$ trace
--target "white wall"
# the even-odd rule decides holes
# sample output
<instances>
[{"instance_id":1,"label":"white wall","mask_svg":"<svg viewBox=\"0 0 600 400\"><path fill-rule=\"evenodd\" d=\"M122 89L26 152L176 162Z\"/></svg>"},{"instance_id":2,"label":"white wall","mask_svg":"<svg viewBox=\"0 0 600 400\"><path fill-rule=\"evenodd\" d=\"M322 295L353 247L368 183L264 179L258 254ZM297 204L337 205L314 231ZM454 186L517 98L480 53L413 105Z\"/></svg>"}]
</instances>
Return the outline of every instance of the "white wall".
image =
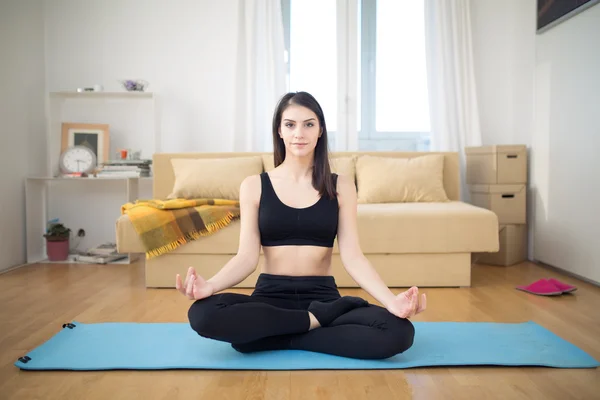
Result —
<instances>
[{"instance_id":1,"label":"white wall","mask_svg":"<svg viewBox=\"0 0 600 400\"><path fill-rule=\"evenodd\" d=\"M504 1L486 0L471 1L474 56L478 93L480 102L481 124L484 145L517 143L530 145L534 123L535 49L535 32L536 0L508 0Z\"/></svg>"},{"instance_id":2,"label":"white wall","mask_svg":"<svg viewBox=\"0 0 600 400\"><path fill-rule=\"evenodd\" d=\"M68 90L100 83L108 90L122 90L118 80L129 78L144 79L150 83L149 90L159 94L163 105L161 129L163 138L161 147L163 151L228 151L232 148L234 100L233 96L238 25L238 2L234 0L176 0L172 1L150 0L105 0L99 1L53 0L46 2L47 48L47 78L49 91Z\"/></svg>"},{"instance_id":3,"label":"white wall","mask_svg":"<svg viewBox=\"0 0 600 400\"><path fill-rule=\"evenodd\" d=\"M534 196L533 209L535 229L534 234L534 257L542 262L559 267L592 280L600 282L600 120L600 50L598 46L600 35L600 4L589 9L537 36L536 41L536 103L535 116L536 122L532 140L532 174Z\"/></svg>"},{"instance_id":4,"label":"white wall","mask_svg":"<svg viewBox=\"0 0 600 400\"><path fill-rule=\"evenodd\" d=\"M44 95L45 91L44 68L44 24L42 0L31 0L27 1L0 1L0 52L2 59L0 66L0 156L2 161L0 171L0 270L5 270L25 262L25 208L24 179L27 175L41 172L45 165L44 142L38 139L44 135Z\"/></svg>"},{"instance_id":5,"label":"white wall","mask_svg":"<svg viewBox=\"0 0 600 400\"><path fill-rule=\"evenodd\" d=\"M526 144L529 148L528 222L530 230L529 257L595 281L600 281L600 220L596 208L600 201L600 162L595 154L600 146L600 117L597 110L600 99L600 52L595 41L600 35L600 6L595 6L540 35L535 34L536 0L513 0L507 1L477 0L471 2L476 73L484 145L499 144Z\"/></svg>"},{"instance_id":6,"label":"white wall","mask_svg":"<svg viewBox=\"0 0 600 400\"><path fill-rule=\"evenodd\" d=\"M480 121L483 138L483 145L520 143L529 145L534 124L533 114L534 98L535 46L535 0L473 0L471 4L475 71L480 111Z\"/></svg>"}]
</instances>

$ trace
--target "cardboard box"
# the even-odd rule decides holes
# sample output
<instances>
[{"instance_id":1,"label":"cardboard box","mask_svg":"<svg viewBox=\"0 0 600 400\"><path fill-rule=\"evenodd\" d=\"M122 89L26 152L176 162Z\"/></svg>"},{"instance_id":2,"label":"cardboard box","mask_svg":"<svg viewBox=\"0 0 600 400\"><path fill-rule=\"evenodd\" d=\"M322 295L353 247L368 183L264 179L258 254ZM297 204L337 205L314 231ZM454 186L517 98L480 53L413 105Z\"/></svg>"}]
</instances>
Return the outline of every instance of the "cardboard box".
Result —
<instances>
[{"instance_id":1,"label":"cardboard box","mask_svg":"<svg viewBox=\"0 0 600 400\"><path fill-rule=\"evenodd\" d=\"M528 237L527 230L527 225L516 225L510 224L508 225L500 225L500 230L499 234L500 244L499 251L495 253L477 253L475 257L477 263L504 266L510 266L527 260Z\"/></svg>"},{"instance_id":2,"label":"cardboard box","mask_svg":"<svg viewBox=\"0 0 600 400\"><path fill-rule=\"evenodd\" d=\"M469 187L471 200L470 201L473 205L493 211L498 216L499 224L526 224L526 185L521 184L519 185L472 185Z\"/></svg>"},{"instance_id":3,"label":"cardboard box","mask_svg":"<svg viewBox=\"0 0 600 400\"><path fill-rule=\"evenodd\" d=\"M466 161L466 178L468 184L523 184L527 183L527 149L525 145L493 145L495 146L465 147Z\"/></svg>"}]
</instances>

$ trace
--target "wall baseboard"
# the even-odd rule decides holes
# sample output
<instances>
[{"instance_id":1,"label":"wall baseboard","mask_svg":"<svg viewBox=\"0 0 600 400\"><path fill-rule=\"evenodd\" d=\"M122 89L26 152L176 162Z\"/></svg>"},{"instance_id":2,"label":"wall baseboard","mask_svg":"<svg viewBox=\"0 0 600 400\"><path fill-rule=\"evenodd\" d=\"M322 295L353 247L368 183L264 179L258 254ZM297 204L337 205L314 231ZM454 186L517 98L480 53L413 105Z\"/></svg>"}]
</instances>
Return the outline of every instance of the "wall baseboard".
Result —
<instances>
[{"instance_id":1,"label":"wall baseboard","mask_svg":"<svg viewBox=\"0 0 600 400\"><path fill-rule=\"evenodd\" d=\"M30 263L26 263L24 264L20 264L10 267L6 269L0 270L0 275L10 272L15 270L29 265L34 265Z\"/></svg>"},{"instance_id":2,"label":"wall baseboard","mask_svg":"<svg viewBox=\"0 0 600 400\"><path fill-rule=\"evenodd\" d=\"M566 275L583 281L590 284L600 287L600 282L596 281L580 275L564 269L542 262L538 260L533 259L529 261L544 268L551 269Z\"/></svg>"}]
</instances>

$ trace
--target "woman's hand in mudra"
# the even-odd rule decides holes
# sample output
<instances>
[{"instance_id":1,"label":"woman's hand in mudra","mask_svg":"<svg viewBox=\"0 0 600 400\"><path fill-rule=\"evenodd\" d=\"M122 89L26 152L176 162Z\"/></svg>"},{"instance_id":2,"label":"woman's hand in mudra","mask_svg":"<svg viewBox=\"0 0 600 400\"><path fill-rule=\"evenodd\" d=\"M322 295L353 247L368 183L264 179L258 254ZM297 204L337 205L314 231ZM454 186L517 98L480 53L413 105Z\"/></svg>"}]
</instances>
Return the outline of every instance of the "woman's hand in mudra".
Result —
<instances>
[{"instance_id":1,"label":"woman's hand in mudra","mask_svg":"<svg viewBox=\"0 0 600 400\"><path fill-rule=\"evenodd\" d=\"M181 277L178 273L176 276L176 287L178 291L187 297L192 300L199 300L210 296L214 293L214 289L212 285L201 277L197 275L193 267L189 267L185 281L182 283Z\"/></svg>"},{"instance_id":2,"label":"woman's hand in mudra","mask_svg":"<svg viewBox=\"0 0 600 400\"><path fill-rule=\"evenodd\" d=\"M421 301L419 301L419 293L417 287L411 287L410 289L397 295L393 301L388 305L387 309L393 314L401 318L409 318L422 312L426 309L426 298L425 294L421 294Z\"/></svg>"}]
</instances>

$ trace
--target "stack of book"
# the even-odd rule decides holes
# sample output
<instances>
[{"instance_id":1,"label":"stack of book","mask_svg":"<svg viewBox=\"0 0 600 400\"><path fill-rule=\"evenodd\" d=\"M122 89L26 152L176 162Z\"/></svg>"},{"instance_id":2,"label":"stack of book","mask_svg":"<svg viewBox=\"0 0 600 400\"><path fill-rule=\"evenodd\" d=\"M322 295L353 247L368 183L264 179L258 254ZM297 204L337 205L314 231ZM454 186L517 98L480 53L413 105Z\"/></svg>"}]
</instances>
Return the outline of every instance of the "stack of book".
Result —
<instances>
[{"instance_id":1,"label":"stack of book","mask_svg":"<svg viewBox=\"0 0 600 400\"><path fill-rule=\"evenodd\" d=\"M136 177L147 177L151 176L151 168L152 160L110 160L102 164L99 170L95 173L95 177L100 178L113 178Z\"/></svg>"},{"instance_id":2,"label":"stack of book","mask_svg":"<svg viewBox=\"0 0 600 400\"><path fill-rule=\"evenodd\" d=\"M91 248L86 251L76 255L75 260L79 262L99 264L105 264L119 260L127 258L127 254L122 254L117 252L116 243L105 243L95 247Z\"/></svg>"}]
</instances>

